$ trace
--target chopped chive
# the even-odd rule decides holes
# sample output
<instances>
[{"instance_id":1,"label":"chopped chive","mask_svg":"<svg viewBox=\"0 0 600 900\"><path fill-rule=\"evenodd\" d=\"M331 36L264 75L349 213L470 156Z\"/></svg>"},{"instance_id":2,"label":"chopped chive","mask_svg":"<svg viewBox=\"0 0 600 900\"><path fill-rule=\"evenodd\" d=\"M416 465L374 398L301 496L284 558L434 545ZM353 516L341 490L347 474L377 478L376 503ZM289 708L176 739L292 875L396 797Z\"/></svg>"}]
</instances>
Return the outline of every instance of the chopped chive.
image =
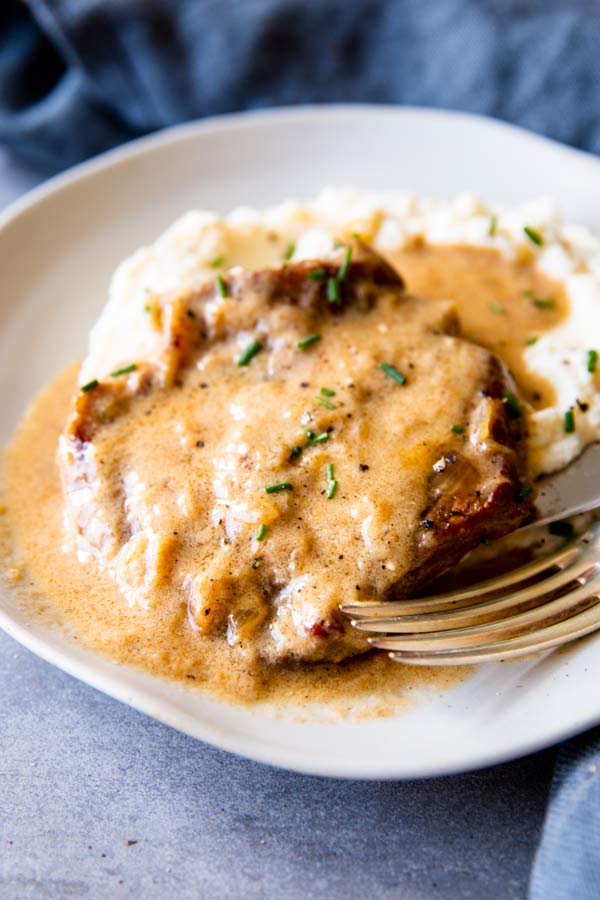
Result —
<instances>
[{"instance_id":1,"label":"chopped chive","mask_svg":"<svg viewBox=\"0 0 600 900\"><path fill-rule=\"evenodd\" d=\"M151 307L149 304L145 304L144 307L145 312L150 313L151 311Z\"/></svg>"},{"instance_id":2,"label":"chopped chive","mask_svg":"<svg viewBox=\"0 0 600 900\"><path fill-rule=\"evenodd\" d=\"M532 303L536 308L543 309L553 309L555 306L555 300L552 298L533 298Z\"/></svg>"},{"instance_id":3,"label":"chopped chive","mask_svg":"<svg viewBox=\"0 0 600 900\"><path fill-rule=\"evenodd\" d=\"M320 390L320 394L328 397L332 397L336 395L335 391L326 387L321 387Z\"/></svg>"},{"instance_id":4,"label":"chopped chive","mask_svg":"<svg viewBox=\"0 0 600 900\"><path fill-rule=\"evenodd\" d=\"M574 526L570 522L562 521L549 523L548 530L551 535L567 538L572 538L574 531Z\"/></svg>"},{"instance_id":5,"label":"chopped chive","mask_svg":"<svg viewBox=\"0 0 600 900\"><path fill-rule=\"evenodd\" d=\"M317 445L328 441L329 437L329 432L323 432L318 435L314 435L312 431L309 436L307 431L308 443L311 446Z\"/></svg>"},{"instance_id":6,"label":"chopped chive","mask_svg":"<svg viewBox=\"0 0 600 900\"><path fill-rule=\"evenodd\" d=\"M267 494L276 493L287 490L292 490L292 486L291 482L282 482L271 485L265 487L265 491Z\"/></svg>"},{"instance_id":7,"label":"chopped chive","mask_svg":"<svg viewBox=\"0 0 600 900\"><path fill-rule=\"evenodd\" d=\"M573 410L567 410L564 415L564 428L565 432L569 434L575 432L575 418Z\"/></svg>"},{"instance_id":8,"label":"chopped chive","mask_svg":"<svg viewBox=\"0 0 600 900\"><path fill-rule=\"evenodd\" d=\"M302 447L296 445L292 447L290 454L291 459L295 459L299 457L300 456L302 452Z\"/></svg>"},{"instance_id":9,"label":"chopped chive","mask_svg":"<svg viewBox=\"0 0 600 900\"><path fill-rule=\"evenodd\" d=\"M492 216L489 221L488 234L489 236L493 236L496 234L497 224L497 216Z\"/></svg>"},{"instance_id":10,"label":"chopped chive","mask_svg":"<svg viewBox=\"0 0 600 900\"><path fill-rule=\"evenodd\" d=\"M228 291L226 283L222 275L217 275L215 280L218 293L222 297L227 297Z\"/></svg>"},{"instance_id":11,"label":"chopped chive","mask_svg":"<svg viewBox=\"0 0 600 900\"><path fill-rule=\"evenodd\" d=\"M311 430L307 430L306 433L307 438L310 440L312 440L315 436L315 432Z\"/></svg>"},{"instance_id":12,"label":"chopped chive","mask_svg":"<svg viewBox=\"0 0 600 900\"><path fill-rule=\"evenodd\" d=\"M387 375L395 380L398 384L403 385L406 383L406 376L403 374L393 366L387 363L380 363L379 368Z\"/></svg>"},{"instance_id":13,"label":"chopped chive","mask_svg":"<svg viewBox=\"0 0 600 900\"><path fill-rule=\"evenodd\" d=\"M503 314L506 310L504 306L496 301L489 302L489 309L493 312L499 314Z\"/></svg>"},{"instance_id":14,"label":"chopped chive","mask_svg":"<svg viewBox=\"0 0 600 900\"><path fill-rule=\"evenodd\" d=\"M343 247L343 242L338 238L337 237L333 239L332 245L334 250L339 249L342 245Z\"/></svg>"},{"instance_id":15,"label":"chopped chive","mask_svg":"<svg viewBox=\"0 0 600 900\"><path fill-rule=\"evenodd\" d=\"M465 429L465 427L460 425L453 425L450 429L452 433L457 434L459 435L464 433Z\"/></svg>"},{"instance_id":16,"label":"chopped chive","mask_svg":"<svg viewBox=\"0 0 600 900\"><path fill-rule=\"evenodd\" d=\"M540 232L534 229L529 226L524 226L523 231L536 246L542 246L544 242L543 237Z\"/></svg>"},{"instance_id":17,"label":"chopped chive","mask_svg":"<svg viewBox=\"0 0 600 900\"><path fill-rule=\"evenodd\" d=\"M362 235L358 232L352 232L352 236L354 240L361 241L362 239Z\"/></svg>"},{"instance_id":18,"label":"chopped chive","mask_svg":"<svg viewBox=\"0 0 600 900\"><path fill-rule=\"evenodd\" d=\"M134 362L128 365L118 369L110 373L112 378L118 377L122 375L127 374L137 369L137 366Z\"/></svg>"},{"instance_id":19,"label":"chopped chive","mask_svg":"<svg viewBox=\"0 0 600 900\"><path fill-rule=\"evenodd\" d=\"M594 373L596 370L598 358L598 351L592 349L587 352L587 371L590 373Z\"/></svg>"},{"instance_id":20,"label":"chopped chive","mask_svg":"<svg viewBox=\"0 0 600 900\"><path fill-rule=\"evenodd\" d=\"M526 346L531 346L535 344L538 340L539 339L537 336L533 336L529 338L528 338L526 342Z\"/></svg>"},{"instance_id":21,"label":"chopped chive","mask_svg":"<svg viewBox=\"0 0 600 900\"><path fill-rule=\"evenodd\" d=\"M517 495L517 499L519 502L523 502L528 499L532 492L533 488L529 485L525 485L518 491Z\"/></svg>"},{"instance_id":22,"label":"chopped chive","mask_svg":"<svg viewBox=\"0 0 600 900\"><path fill-rule=\"evenodd\" d=\"M327 499L332 499L336 492L338 486L338 482L335 478L334 471L334 467L332 463L328 463L326 467L327 489Z\"/></svg>"},{"instance_id":23,"label":"chopped chive","mask_svg":"<svg viewBox=\"0 0 600 900\"><path fill-rule=\"evenodd\" d=\"M80 388L81 392L86 393L98 387L99 383L100 382L96 379L91 380Z\"/></svg>"},{"instance_id":24,"label":"chopped chive","mask_svg":"<svg viewBox=\"0 0 600 900\"><path fill-rule=\"evenodd\" d=\"M307 348L313 344L321 340L321 335L316 333L307 336L303 338L297 342L297 348L303 350Z\"/></svg>"},{"instance_id":25,"label":"chopped chive","mask_svg":"<svg viewBox=\"0 0 600 900\"><path fill-rule=\"evenodd\" d=\"M296 247L295 242L289 242L285 249L283 256L285 261L289 261L293 257Z\"/></svg>"},{"instance_id":26,"label":"chopped chive","mask_svg":"<svg viewBox=\"0 0 600 900\"><path fill-rule=\"evenodd\" d=\"M311 281L320 281L324 280L326 276L326 272L324 268L317 268L308 273L307 278Z\"/></svg>"},{"instance_id":27,"label":"chopped chive","mask_svg":"<svg viewBox=\"0 0 600 900\"><path fill-rule=\"evenodd\" d=\"M237 360L237 364L240 366L247 366L251 361L263 348L262 343L254 339L244 350Z\"/></svg>"},{"instance_id":28,"label":"chopped chive","mask_svg":"<svg viewBox=\"0 0 600 900\"><path fill-rule=\"evenodd\" d=\"M261 524L258 529L256 536L256 540L259 542L263 541L265 537L267 529L267 527L265 524Z\"/></svg>"},{"instance_id":29,"label":"chopped chive","mask_svg":"<svg viewBox=\"0 0 600 900\"><path fill-rule=\"evenodd\" d=\"M340 303L340 284L338 278L330 277L327 284L327 297L331 303Z\"/></svg>"},{"instance_id":30,"label":"chopped chive","mask_svg":"<svg viewBox=\"0 0 600 900\"><path fill-rule=\"evenodd\" d=\"M324 407L329 410L334 410L336 409L335 405L321 396L318 396L313 399L317 402Z\"/></svg>"},{"instance_id":31,"label":"chopped chive","mask_svg":"<svg viewBox=\"0 0 600 900\"><path fill-rule=\"evenodd\" d=\"M509 390L505 390L503 394L503 398L506 404L508 410L510 414L514 417L520 417L522 414L522 409L515 395Z\"/></svg>"},{"instance_id":32,"label":"chopped chive","mask_svg":"<svg viewBox=\"0 0 600 900\"><path fill-rule=\"evenodd\" d=\"M352 255L352 247L348 246L345 251L344 256L342 263L338 272L338 281L343 281L346 277L348 273L349 268Z\"/></svg>"},{"instance_id":33,"label":"chopped chive","mask_svg":"<svg viewBox=\"0 0 600 900\"><path fill-rule=\"evenodd\" d=\"M211 268L220 268L224 266L226 259L224 256L218 256L211 260L209 264Z\"/></svg>"}]
</instances>

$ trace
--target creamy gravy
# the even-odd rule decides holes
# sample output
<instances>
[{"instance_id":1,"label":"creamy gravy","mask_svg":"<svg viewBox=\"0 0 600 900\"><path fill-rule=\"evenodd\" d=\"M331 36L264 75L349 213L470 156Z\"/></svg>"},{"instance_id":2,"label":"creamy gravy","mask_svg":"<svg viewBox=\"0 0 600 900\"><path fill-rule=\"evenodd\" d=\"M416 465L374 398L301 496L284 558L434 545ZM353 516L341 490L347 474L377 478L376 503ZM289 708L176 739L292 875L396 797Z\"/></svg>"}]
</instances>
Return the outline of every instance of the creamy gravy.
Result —
<instances>
[{"instance_id":1,"label":"creamy gravy","mask_svg":"<svg viewBox=\"0 0 600 900\"><path fill-rule=\"evenodd\" d=\"M421 691L443 691L466 675L464 670L405 667L392 662L385 654L368 654L333 663L268 666L233 653L220 637L200 637L189 628L185 613L175 617L156 607L150 611L127 605L106 572L99 572L94 560L83 565L61 550L64 539L62 491L56 462L56 442L67 418L76 384L77 363L56 377L38 396L23 420L5 457L5 508L0 516L0 553L5 580L29 610L49 624L70 631L80 642L120 662L206 689L230 702L319 703L333 704L335 713L355 712L364 704L364 715L385 715L411 701Z\"/></svg>"},{"instance_id":2,"label":"creamy gravy","mask_svg":"<svg viewBox=\"0 0 600 900\"><path fill-rule=\"evenodd\" d=\"M233 652L220 635L195 632L190 626L185 602L127 604L106 571L99 572L96 558L81 564L73 554L59 550L64 541L63 503L55 460L57 440L67 417L75 379L74 369L58 377L40 396L24 420L7 455L7 491L8 523L13 535L18 561L26 584L94 647L120 660L172 677L197 682L232 699L249 700L286 697L319 700L376 696L389 701L411 687L427 684L442 688L458 676L455 672L404 668L388 661L385 657L369 655L340 662L266 665L257 657ZM517 375L523 370L522 349L527 338L552 324L566 307L557 287L534 273L532 267L511 265L489 251L443 248L426 250L404 251L400 262L410 291L435 298L468 298L463 312L469 334L499 351L498 340L509 342L501 351ZM169 448L159 436L173 419L167 404L148 427L149 447L157 439L167 460ZM527 314L519 307L525 290L556 299L554 310L525 305ZM335 369L326 367L309 375L311 396L321 384L337 384ZM311 448L310 472L319 477L330 455L318 446ZM498 320L510 315L489 310L489 293L513 315L512 327L497 331ZM442 410L444 434L460 414L460 406ZM544 403L545 386L523 378L525 391L540 393L536 403ZM250 395L242 416L264 415ZM360 493L356 474L349 472L346 489L351 495ZM330 411L325 408L314 432L326 430ZM281 516L279 499L275 496L272 522ZM254 558L260 557L262 548L254 541L249 545ZM343 472L343 460L335 458L336 476ZM258 521L246 523L255 534ZM324 502L324 513L336 516ZM138 427L145 413L140 407Z\"/></svg>"},{"instance_id":3,"label":"creamy gravy","mask_svg":"<svg viewBox=\"0 0 600 900\"><path fill-rule=\"evenodd\" d=\"M418 246L387 255L390 261L401 273L411 293L437 300L452 299L458 310L462 333L477 343L490 349L501 357L512 372L522 392L534 408L540 409L553 404L556 392L551 384L528 368L524 358L526 342L557 326L568 315L569 303L562 286L541 273L529 262L521 263L504 259L494 250L446 246Z\"/></svg>"}]
</instances>

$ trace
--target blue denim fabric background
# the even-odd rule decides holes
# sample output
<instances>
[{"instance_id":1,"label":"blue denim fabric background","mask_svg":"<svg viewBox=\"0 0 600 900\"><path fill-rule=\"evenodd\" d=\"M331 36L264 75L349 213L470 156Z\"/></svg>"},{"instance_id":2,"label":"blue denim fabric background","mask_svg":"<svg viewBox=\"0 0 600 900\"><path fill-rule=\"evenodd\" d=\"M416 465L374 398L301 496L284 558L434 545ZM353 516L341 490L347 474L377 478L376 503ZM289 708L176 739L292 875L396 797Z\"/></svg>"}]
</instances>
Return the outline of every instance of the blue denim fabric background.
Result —
<instances>
[{"instance_id":1,"label":"blue denim fabric background","mask_svg":"<svg viewBox=\"0 0 600 900\"><path fill-rule=\"evenodd\" d=\"M27 0L4 0L0 5L0 142L48 170L58 170L121 141L191 118L266 106L313 102L385 102L465 109L502 118L591 151L600 152L600 4L595 0L272 0Z\"/></svg>"},{"instance_id":2,"label":"blue denim fabric background","mask_svg":"<svg viewBox=\"0 0 600 900\"><path fill-rule=\"evenodd\" d=\"M4 0L0 7L0 145L48 174L121 142L184 120L243 109L307 102L383 102L463 109L499 117L595 153L600 153L600 3L592 0L389 0L104 0ZM543 836L532 873L532 900L600 898L600 730L570 742L560 750Z\"/></svg>"}]
</instances>

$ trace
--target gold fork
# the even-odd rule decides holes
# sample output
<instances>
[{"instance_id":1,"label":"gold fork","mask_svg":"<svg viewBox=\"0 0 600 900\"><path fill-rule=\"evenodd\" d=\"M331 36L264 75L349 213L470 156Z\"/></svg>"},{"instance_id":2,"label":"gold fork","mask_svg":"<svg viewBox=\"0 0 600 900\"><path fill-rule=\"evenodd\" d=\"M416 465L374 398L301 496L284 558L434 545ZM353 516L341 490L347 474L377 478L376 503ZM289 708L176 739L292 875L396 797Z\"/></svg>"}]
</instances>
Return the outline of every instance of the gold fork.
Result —
<instances>
[{"instance_id":1,"label":"gold fork","mask_svg":"<svg viewBox=\"0 0 600 900\"><path fill-rule=\"evenodd\" d=\"M462 665L514 658L558 646L600 629L600 521L596 521L583 533L549 555L531 562L511 572L464 589L431 597L384 602L369 602L341 605L340 610L351 618L352 626L363 632L380 635L369 639L373 647L391 651L392 659L418 665Z\"/></svg>"}]
</instances>

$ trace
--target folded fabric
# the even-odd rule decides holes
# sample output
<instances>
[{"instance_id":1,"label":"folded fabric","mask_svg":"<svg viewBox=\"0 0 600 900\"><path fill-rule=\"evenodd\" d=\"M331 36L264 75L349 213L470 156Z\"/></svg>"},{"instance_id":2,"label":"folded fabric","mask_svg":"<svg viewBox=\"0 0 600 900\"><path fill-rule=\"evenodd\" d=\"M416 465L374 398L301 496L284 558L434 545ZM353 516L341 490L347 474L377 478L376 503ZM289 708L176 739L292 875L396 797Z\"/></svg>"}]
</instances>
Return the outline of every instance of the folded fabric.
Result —
<instances>
[{"instance_id":1,"label":"folded fabric","mask_svg":"<svg viewBox=\"0 0 600 900\"><path fill-rule=\"evenodd\" d=\"M0 143L49 169L58 170L121 141L182 121L241 109L310 102L383 102L465 109L507 119L577 146L600 153L600 20L596 4L587 0L529 0L427 0L176 0L27 0L4 0L0 7Z\"/></svg>"},{"instance_id":2,"label":"folded fabric","mask_svg":"<svg viewBox=\"0 0 600 900\"><path fill-rule=\"evenodd\" d=\"M595 900L600 896L600 729L596 729L563 745L559 752L541 842L537 852L531 878L530 895L531 900Z\"/></svg>"}]
</instances>

